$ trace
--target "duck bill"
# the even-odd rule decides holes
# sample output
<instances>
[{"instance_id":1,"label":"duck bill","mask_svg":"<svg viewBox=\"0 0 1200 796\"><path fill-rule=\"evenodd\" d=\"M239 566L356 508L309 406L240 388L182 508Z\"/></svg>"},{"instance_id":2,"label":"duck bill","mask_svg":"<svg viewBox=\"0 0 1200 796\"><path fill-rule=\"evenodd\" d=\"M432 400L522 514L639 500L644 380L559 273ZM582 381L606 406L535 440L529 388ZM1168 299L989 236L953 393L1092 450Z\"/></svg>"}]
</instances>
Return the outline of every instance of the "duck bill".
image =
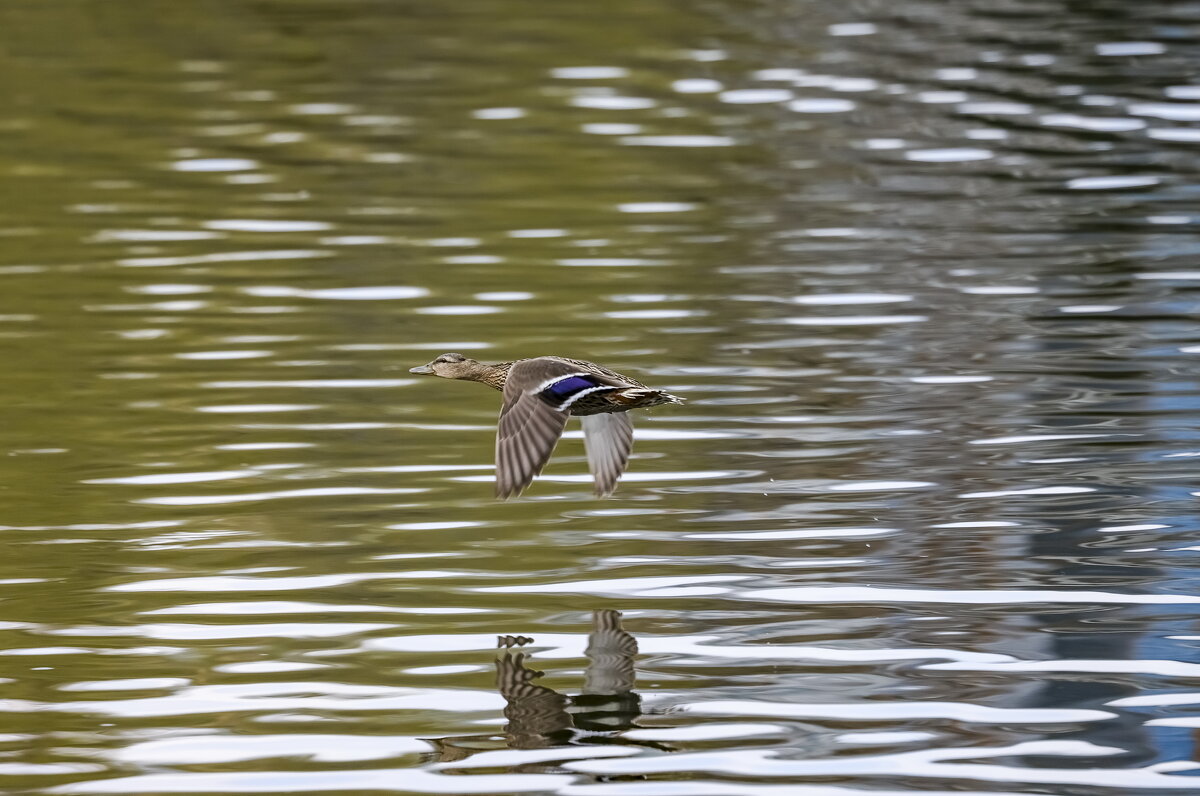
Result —
<instances>
[{"instance_id":1,"label":"duck bill","mask_svg":"<svg viewBox=\"0 0 1200 796\"><path fill-rule=\"evenodd\" d=\"M409 372L413 374L422 375L436 375L430 364L427 364L416 367L410 368Z\"/></svg>"}]
</instances>

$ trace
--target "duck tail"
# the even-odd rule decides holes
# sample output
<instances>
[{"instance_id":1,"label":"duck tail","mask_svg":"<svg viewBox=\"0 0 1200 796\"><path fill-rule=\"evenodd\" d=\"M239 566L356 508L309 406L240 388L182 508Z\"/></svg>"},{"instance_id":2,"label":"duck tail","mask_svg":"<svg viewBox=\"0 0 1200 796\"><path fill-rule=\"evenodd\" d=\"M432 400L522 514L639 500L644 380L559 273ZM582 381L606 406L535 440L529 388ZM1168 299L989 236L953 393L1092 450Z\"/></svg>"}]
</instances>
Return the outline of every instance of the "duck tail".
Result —
<instances>
[{"instance_id":1,"label":"duck tail","mask_svg":"<svg viewBox=\"0 0 1200 796\"><path fill-rule=\"evenodd\" d=\"M631 408L644 408L666 404L684 404L684 399L664 391L648 388L627 388L609 394L610 400L627 406Z\"/></svg>"}]
</instances>

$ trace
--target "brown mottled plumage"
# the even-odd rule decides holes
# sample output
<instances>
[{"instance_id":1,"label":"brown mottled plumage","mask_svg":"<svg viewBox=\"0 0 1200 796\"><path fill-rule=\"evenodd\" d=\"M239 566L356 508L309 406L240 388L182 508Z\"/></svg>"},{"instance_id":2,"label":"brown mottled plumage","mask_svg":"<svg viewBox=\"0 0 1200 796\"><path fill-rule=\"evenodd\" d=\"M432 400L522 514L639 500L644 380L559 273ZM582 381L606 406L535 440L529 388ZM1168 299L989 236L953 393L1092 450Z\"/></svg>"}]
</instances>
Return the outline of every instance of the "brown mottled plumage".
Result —
<instances>
[{"instance_id":1,"label":"brown mottled plumage","mask_svg":"<svg viewBox=\"0 0 1200 796\"><path fill-rule=\"evenodd\" d=\"M582 416L588 460L598 497L611 494L627 464L632 445L632 423L626 413L631 409L683 402L681 398L661 390L650 388L635 380L591 362L560 357L540 357L492 364L482 363L455 353L444 354L425 365L410 369L411 373L484 383L504 393L496 444L496 494L502 499L521 493L544 466L562 433L569 416Z\"/></svg>"}]
</instances>

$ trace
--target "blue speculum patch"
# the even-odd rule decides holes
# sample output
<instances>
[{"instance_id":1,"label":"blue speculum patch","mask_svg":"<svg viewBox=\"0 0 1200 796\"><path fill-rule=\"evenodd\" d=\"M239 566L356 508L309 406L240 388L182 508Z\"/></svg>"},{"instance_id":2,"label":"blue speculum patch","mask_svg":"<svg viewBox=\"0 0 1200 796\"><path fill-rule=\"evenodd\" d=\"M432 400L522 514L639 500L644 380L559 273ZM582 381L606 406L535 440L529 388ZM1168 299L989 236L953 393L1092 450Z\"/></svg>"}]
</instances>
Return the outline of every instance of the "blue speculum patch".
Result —
<instances>
[{"instance_id":1,"label":"blue speculum patch","mask_svg":"<svg viewBox=\"0 0 1200 796\"><path fill-rule=\"evenodd\" d=\"M582 390L597 386L596 382L588 378L580 376L573 376L555 383L544 389L542 395L560 400L564 400Z\"/></svg>"}]
</instances>

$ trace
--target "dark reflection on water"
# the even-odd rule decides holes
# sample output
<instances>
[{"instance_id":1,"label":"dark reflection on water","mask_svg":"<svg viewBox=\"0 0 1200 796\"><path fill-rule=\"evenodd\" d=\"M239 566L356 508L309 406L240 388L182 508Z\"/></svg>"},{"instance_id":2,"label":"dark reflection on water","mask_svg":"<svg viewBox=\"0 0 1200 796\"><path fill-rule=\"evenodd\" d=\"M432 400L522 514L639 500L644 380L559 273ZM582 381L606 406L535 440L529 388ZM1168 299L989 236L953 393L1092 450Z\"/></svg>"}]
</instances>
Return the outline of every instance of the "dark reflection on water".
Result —
<instances>
[{"instance_id":1,"label":"dark reflection on water","mask_svg":"<svg viewBox=\"0 0 1200 796\"><path fill-rule=\"evenodd\" d=\"M610 609L594 610L585 653L589 660L582 693L572 697L536 683L546 673L529 667L530 659L524 651L512 651L536 642L532 637L507 635L498 637L496 646L502 651L495 661L497 689L506 702L504 714L508 722L504 729L506 746L516 749L539 749L574 744L586 745L616 741L623 744L638 743L618 734L638 727L637 721L642 712L640 695L635 691L637 642L621 625L621 613ZM432 759L442 763L451 763L466 759L474 752L495 744L496 735L428 739L437 751ZM644 741L639 744L669 751L664 745Z\"/></svg>"},{"instance_id":2,"label":"dark reflection on water","mask_svg":"<svg viewBox=\"0 0 1200 796\"><path fill-rule=\"evenodd\" d=\"M0 9L0 192L0 344L3 348L0 599L0 789L7 793L553 793L578 796L950 793L1156 794L1196 791L1196 544L1200 413L1196 182L1200 5L1193 3L754 2L557 4L484 0L439 4L310 1L100 4L11 2ZM491 501L494 399L409 378L403 368L449 349L495 360L548 353L592 358L689 398L641 420L632 469L612 500L593 500L577 429L523 501Z\"/></svg>"}]
</instances>

